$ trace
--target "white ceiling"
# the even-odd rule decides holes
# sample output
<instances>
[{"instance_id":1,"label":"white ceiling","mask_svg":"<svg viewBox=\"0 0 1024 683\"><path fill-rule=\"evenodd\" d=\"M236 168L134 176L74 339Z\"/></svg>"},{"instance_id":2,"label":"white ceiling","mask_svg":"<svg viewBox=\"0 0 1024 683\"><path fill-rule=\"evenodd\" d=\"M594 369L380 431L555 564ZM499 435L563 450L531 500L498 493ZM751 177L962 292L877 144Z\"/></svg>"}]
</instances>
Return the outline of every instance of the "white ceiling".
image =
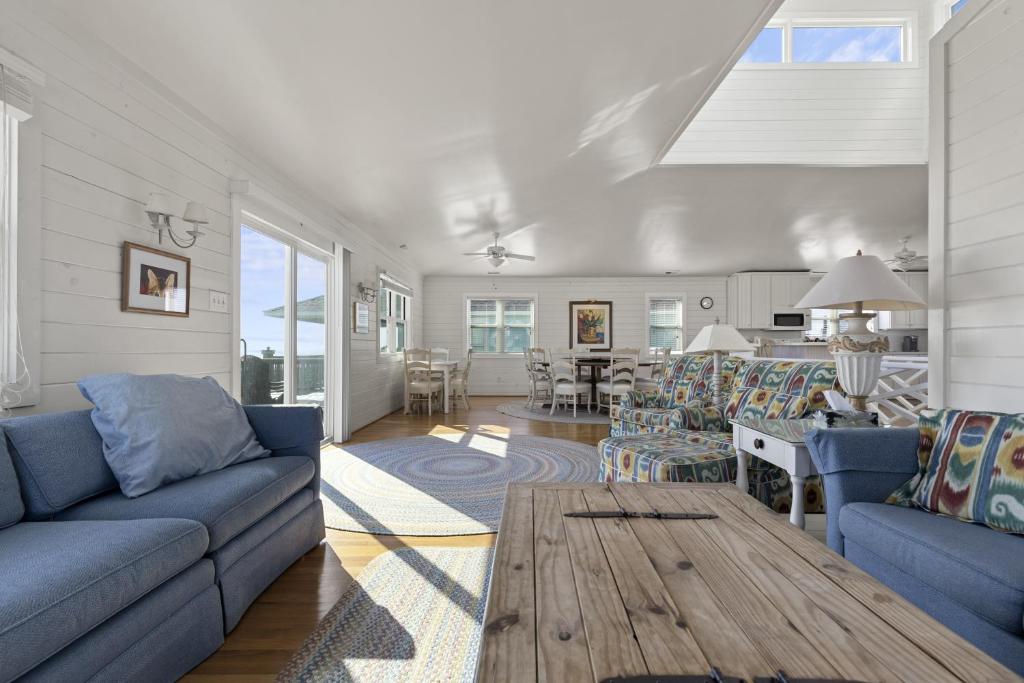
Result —
<instances>
[{"instance_id":1,"label":"white ceiling","mask_svg":"<svg viewBox=\"0 0 1024 683\"><path fill-rule=\"evenodd\" d=\"M501 268L508 275L626 275L675 271L698 274L772 268L823 268L859 247L874 253L891 253L900 234L925 235L926 188L924 167L853 168L749 167L649 168L682 121L688 119L752 33L767 20L778 1L681 2L677 0L384 0L215 0L49 0L76 23L98 36L301 186L323 198L386 243L408 245L408 255L425 273L482 274L491 269L485 262L457 255L484 247L494 226L512 236L502 242L514 252L537 253L536 263L511 262Z\"/></svg>"}]
</instances>

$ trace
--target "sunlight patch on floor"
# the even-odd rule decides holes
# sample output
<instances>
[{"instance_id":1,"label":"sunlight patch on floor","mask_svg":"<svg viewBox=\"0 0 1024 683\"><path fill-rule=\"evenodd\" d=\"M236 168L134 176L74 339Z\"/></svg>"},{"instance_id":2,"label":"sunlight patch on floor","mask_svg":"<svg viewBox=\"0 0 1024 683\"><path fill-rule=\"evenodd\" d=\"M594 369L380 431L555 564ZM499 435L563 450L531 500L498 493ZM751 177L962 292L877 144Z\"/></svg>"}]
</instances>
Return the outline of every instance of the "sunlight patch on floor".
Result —
<instances>
[{"instance_id":1,"label":"sunlight patch on floor","mask_svg":"<svg viewBox=\"0 0 1024 683\"><path fill-rule=\"evenodd\" d=\"M475 434L469 439L468 447L483 452L500 457L506 457L508 445L506 441L481 434Z\"/></svg>"}]
</instances>

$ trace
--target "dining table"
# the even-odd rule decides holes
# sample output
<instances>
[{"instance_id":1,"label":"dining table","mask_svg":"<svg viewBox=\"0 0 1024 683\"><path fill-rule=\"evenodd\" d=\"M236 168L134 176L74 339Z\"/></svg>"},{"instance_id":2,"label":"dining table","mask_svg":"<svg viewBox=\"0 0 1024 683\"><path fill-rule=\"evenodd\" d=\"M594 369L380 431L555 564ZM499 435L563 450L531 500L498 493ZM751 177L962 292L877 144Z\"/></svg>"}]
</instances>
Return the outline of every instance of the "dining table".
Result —
<instances>
[{"instance_id":1,"label":"dining table","mask_svg":"<svg viewBox=\"0 0 1024 683\"><path fill-rule=\"evenodd\" d=\"M575 364L579 370L588 367L590 368L589 384L591 385L591 400L594 404L598 402L597 389L597 385L601 380L602 370L610 366L611 362L611 355L597 356L592 357L583 357L577 356L574 360ZM655 365L654 361L648 360L643 360L637 363L638 367L650 367ZM550 363L546 361L539 363L545 367L549 367Z\"/></svg>"}]
</instances>

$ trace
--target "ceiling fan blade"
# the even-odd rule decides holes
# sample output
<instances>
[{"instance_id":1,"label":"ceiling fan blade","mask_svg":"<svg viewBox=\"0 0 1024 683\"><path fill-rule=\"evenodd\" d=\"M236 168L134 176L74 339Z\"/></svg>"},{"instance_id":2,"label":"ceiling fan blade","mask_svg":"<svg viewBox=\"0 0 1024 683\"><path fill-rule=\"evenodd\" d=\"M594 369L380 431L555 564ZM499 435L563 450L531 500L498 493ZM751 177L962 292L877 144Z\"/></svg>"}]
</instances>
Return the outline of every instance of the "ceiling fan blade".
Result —
<instances>
[{"instance_id":1,"label":"ceiling fan blade","mask_svg":"<svg viewBox=\"0 0 1024 683\"><path fill-rule=\"evenodd\" d=\"M479 252L477 253L464 253L461 255L465 256L480 257L485 257L490 255L489 253L485 252Z\"/></svg>"},{"instance_id":2,"label":"ceiling fan blade","mask_svg":"<svg viewBox=\"0 0 1024 683\"><path fill-rule=\"evenodd\" d=\"M504 255L506 258L519 259L519 260L534 261L536 260L534 256L528 255L523 255L511 253L506 252Z\"/></svg>"}]
</instances>

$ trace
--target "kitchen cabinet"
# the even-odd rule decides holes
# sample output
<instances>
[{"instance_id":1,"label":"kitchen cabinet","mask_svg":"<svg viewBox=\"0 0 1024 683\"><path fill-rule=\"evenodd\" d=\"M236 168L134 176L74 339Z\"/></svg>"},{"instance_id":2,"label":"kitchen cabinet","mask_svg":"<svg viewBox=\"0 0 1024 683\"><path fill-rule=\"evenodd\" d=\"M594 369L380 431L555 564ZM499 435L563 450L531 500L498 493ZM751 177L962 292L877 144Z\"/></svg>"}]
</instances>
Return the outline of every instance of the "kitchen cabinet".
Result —
<instances>
[{"instance_id":1,"label":"kitchen cabinet","mask_svg":"<svg viewBox=\"0 0 1024 683\"><path fill-rule=\"evenodd\" d=\"M727 280L727 322L740 329L771 329L774 312L791 312L797 310L793 305L808 292L812 285L810 273L772 273L749 272L732 274Z\"/></svg>"},{"instance_id":2,"label":"kitchen cabinet","mask_svg":"<svg viewBox=\"0 0 1024 683\"><path fill-rule=\"evenodd\" d=\"M928 308L909 310L910 311L883 311L878 313L878 330L882 330L927 329ZM894 273L927 303L928 297L928 272L903 272L905 273Z\"/></svg>"}]
</instances>

